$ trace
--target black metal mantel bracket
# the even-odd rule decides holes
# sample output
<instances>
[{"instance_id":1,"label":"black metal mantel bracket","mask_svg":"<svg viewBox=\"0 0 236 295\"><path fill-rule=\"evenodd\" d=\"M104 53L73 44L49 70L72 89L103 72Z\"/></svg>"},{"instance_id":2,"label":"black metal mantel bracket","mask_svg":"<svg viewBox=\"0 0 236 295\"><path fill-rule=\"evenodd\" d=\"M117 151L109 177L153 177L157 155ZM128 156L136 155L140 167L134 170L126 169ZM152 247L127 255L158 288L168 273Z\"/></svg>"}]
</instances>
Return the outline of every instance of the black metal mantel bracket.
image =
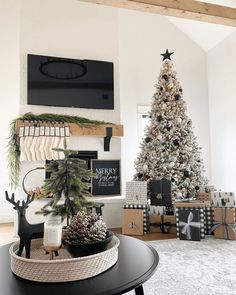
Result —
<instances>
[{"instance_id":1,"label":"black metal mantel bracket","mask_svg":"<svg viewBox=\"0 0 236 295\"><path fill-rule=\"evenodd\" d=\"M112 135L112 127L106 127L106 136L104 138L104 151L110 151L110 143Z\"/></svg>"}]
</instances>

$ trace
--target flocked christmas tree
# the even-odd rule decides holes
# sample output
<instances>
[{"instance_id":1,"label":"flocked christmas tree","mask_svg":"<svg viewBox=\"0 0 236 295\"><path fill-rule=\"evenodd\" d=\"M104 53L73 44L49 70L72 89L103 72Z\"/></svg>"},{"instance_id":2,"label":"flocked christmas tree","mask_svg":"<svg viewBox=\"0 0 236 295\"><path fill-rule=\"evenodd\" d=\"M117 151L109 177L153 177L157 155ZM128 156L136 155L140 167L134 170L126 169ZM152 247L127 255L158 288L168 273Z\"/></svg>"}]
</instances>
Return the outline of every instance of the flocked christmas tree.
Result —
<instances>
[{"instance_id":1,"label":"flocked christmas tree","mask_svg":"<svg viewBox=\"0 0 236 295\"><path fill-rule=\"evenodd\" d=\"M72 155L77 153L77 151L70 150L64 149L54 149L64 153L65 157L61 160L53 160L46 164L46 172L50 172L50 177L46 179L44 184L42 187L42 191L44 196L51 197L51 200L37 213L40 214L41 213L45 215L50 214L58 215L62 217L62 219L67 218L67 225L69 224L69 220L76 214L80 211L85 210L86 212L87 207L91 206L93 202L89 201L89 197L91 197L91 193L89 191L90 184L89 180L93 174L90 170L84 168L85 161L74 157Z\"/></svg>"},{"instance_id":2,"label":"flocked christmas tree","mask_svg":"<svg viewBox=\"0 0 236 295\"><path fill-rule=\"evenodd\" d=\"M186 104L183 98L183 91L176 77L176 73L173 68L173 64L170 56L174 53L167 50L163 55L163 62L158 80L153 98L150 115L150 122L146 128L144 140L141 144L141 150L135 162L136 173L133 179L142 181L150 179L159 179L166 178L172 181L172 194L173 198L180 197L187 198L194 197L200 186L207 184L207 180L204 175L204 169L201 157L201 149L197 143L197 138L194 136L192 122L186 113Z\"/></svg>"}]
</instances>

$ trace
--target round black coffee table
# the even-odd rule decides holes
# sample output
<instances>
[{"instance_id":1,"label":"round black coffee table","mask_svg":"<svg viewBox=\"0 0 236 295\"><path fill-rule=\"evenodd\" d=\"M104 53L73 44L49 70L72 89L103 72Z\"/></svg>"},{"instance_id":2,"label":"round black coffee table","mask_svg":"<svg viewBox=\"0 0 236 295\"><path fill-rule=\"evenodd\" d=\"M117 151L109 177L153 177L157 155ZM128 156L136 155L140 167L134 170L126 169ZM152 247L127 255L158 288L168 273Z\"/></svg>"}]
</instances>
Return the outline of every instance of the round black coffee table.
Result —
<instances>
[{"instance_id":1,"label":"round black coffee table","mask_svg":"<svg viewBox=\"0 0 236 295\"><path fill-rule=\"evenodd\" d=\"M114 266L105 272L92 278L79 281L63 283L40 283L24 280L17 277L11 272L10 265L10 259L8 251L9 245L0 247L0 295L78 295L101 295L122 294L135 288L136 295L140 295L144 294L142 284L150 278L155 271L159 261L159 256L153 247L137 239L121 235L117 235L120 241L118 261Z\"/></svg>"}]
</instances>

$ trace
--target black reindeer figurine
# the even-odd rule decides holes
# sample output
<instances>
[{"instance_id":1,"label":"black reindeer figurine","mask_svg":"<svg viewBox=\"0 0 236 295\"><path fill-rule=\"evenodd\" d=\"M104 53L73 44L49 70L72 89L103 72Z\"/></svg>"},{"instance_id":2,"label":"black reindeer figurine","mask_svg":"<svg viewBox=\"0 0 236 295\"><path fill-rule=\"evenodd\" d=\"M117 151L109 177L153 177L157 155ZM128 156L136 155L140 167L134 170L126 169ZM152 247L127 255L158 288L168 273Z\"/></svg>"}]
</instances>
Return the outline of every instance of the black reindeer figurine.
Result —
<instances>
[{"instance_id":1,"label":"black reindeer figurine","mask_svg":"<svg viewBox=\"0 0 236 295\"><path fill-rule=\"evenodd\" d=\"M12 204L14 205L14 209L17 210L18 216L18 234L20 238L20 242L19 249L17 255L21 257L21 255L25 246L26 258L30 258L30 251L31 241L32 239L43 238L44 224L45 223L31 224L27 221L27 220L25 216L26 210L27 209L29 204L34 200L34 196L30 196L28 193L26 201L22 201L22 203L20 206L20 201L15 202L15 198L14 193L12 193L12 197L10 199L7 191L5 191L6 199L8 201Z\"/></svg>"}]
</instances>

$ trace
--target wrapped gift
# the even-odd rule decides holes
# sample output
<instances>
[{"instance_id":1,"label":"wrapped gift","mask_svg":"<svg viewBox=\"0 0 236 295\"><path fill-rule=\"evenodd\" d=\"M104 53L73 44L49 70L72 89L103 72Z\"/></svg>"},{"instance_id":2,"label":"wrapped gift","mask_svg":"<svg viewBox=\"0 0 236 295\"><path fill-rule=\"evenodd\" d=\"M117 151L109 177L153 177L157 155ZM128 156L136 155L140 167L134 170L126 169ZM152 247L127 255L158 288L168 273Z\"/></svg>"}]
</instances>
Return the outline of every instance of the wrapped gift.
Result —
<instances>
[{"instance_id":1,"label":"wrapped gift","mask_svg":"<svg viewBox=\"0 0 236 295\"><path fill-rule=\"evenodd\" d=\"M214 186L210 185L206 185L208 186L200 186L200 188L199 192L203 193L205 192L209 193L207 192L211 192L215 190Z\"/></svg>"},{"instance_id":2,"label":"wrapped gift","mask_svg":"<svg viewBox=\"0 0 236 295\"><path fill-rule=\"evenodd\" d=\"M123 206L124 210L128 210L133 209L142 211L142 217L140 217L143 225L143 234L145 234L150 231L149 220L148 209L148 205L146 204L126 204ZM127 212L123 211L123 213L128 215L132 216L132 213ZM128 224L124 224L126 222L123 222L123 228L128 226Z\"/></svg>"},{"instance_id":3,"label":"wrapped gift","mask_svg":"<svg viewBox=\"0 0 236 295\"><path fill-rule=\"evenodd\" d=\"M147 204L147 182L145 181L132 181L130 182L126 182L126 203L129 204Z\"/></svg>"},{"instance_id":4,"label":"wrapped gift","mask_svg":"<svg viewBox=\"0 0 236 295\"><path fill-rule=\"evenodd\" d=\"M200 239L205 237L204 222L204 208L190 208L186 207L184 208L176 208L176 219L177 233L177 237L181 240L187 240L200 241Z\"/></svg>"},{"instance_id":5,"label":"wrapped gift","mask_svg":"<svg viewBox=\"0 0 236 295\"><path fill-rule=\"evenodd\" d=\"M235 231L235 208L227 208L223 207L221 208L214 208L214 215L215 223L211 230L211 231L215 231L214 232L215 237L220 239L235 240L236 236Z\"/></svg>"},{"instance_id":6,"label":"wrapped gift","mask_svg":"<svg viewBox=\"0 0 236 295\"><path fill-rule=\"evenodd\" d=\"M171 187L171 181L167 179L164 179L160 180L150 180L149 183L149 188L151 203L151 205L159 206L163 206L172 207Z\"/></svg>"},{"instance_id":7,"label":"wrapped gift","mask_svg":"<svg viewBox=\"0 0 236 295\"><path fill-rule=\"evenodd\" d=\"M150 232L171 233L176 233L176 216L174 215L165 215L151 214L149 215L150 227Z\"/></svg>"},{"instance_id":8,"label":"wrapped gift","mask_svg":"<svg viewBox=\"0 0 236 295\"><path fill-rule=\"evenodd\" d=\"M196 197L198 201L206 203L210 205L211 201L211 193L209 192L201 192L199 193L198 193Z\"/></svg>"},{"instance_id":9,"label":"wrapped gift","mask_svg":"<svg viewBox=\"0 0 236 295\"><path fill-rule=\"evenodd\" d=\"M235 207L235 197L233 192L212 192L211 195L211 203L212 207L225 207L230 208Z\"/></svg>"}]
</instances>

